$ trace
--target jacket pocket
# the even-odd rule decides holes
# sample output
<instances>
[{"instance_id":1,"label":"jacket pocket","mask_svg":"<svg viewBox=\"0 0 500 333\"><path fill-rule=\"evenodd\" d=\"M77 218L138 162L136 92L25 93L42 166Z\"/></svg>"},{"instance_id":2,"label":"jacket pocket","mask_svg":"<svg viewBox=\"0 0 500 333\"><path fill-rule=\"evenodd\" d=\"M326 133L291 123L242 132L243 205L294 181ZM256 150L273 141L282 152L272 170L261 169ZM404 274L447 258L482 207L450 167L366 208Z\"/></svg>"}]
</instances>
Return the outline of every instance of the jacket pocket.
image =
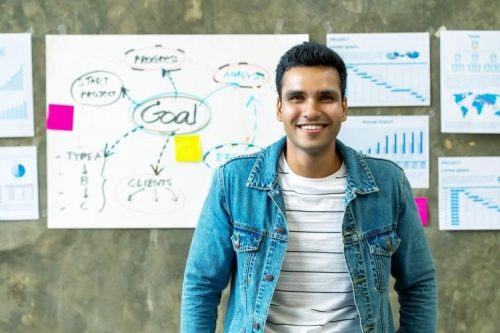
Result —
<instances>
[{"instance_id":1,"label":"jacket pocket","mask_svg":"<svg viewBox=\"0 0 500 333\"><path fill-rule=\"evenodd\" d=\"M236 253L237 263L238 270L241 272L241 280L245 286L251 281L253 270L258 250L263 236L261 233L255 232L240 228L234 227L231 239L233 248Z\"/></svg>"},{"instance_id":2,"label":"jacket pocket","mask_svg":"<svg viewBox=\"0 0 500 333\"><path fill-rule=\"evenodd\" d=\"M377 289L380 293L384 293L388 287L391 268L391 258L398 248L401 241L400 239L394 231L390 231L377 234L367 238L367 241L371 256L373 265L376 285Z\"/></svg>"}]
</instances>

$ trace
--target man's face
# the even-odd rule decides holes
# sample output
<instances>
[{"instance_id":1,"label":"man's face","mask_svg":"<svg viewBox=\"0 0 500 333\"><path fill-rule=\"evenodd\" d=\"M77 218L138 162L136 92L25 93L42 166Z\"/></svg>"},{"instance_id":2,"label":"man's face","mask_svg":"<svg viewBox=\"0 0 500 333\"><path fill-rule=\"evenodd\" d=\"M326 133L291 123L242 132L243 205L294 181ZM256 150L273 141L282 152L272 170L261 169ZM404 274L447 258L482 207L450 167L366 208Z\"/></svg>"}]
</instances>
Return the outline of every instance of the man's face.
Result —
<instances>
[{"instance_id":1,"label":"man's face","mask_svg":"<svg viewBox=\"0 0 500 333\"><path fill-rule=\"evenodd\" d=\"M286 71L283 77L281 96L277 104L277 119L283 122L284 128L287 135L287 155L294 154L298 156L305 154L312 156L316 156L324 154L333 154L334 150L334 142L342 123L347 117L347 101L341 99L340 78L336 69L322 66L306 66L302 67L293 67Z\"/></svg>"}]
</instances>

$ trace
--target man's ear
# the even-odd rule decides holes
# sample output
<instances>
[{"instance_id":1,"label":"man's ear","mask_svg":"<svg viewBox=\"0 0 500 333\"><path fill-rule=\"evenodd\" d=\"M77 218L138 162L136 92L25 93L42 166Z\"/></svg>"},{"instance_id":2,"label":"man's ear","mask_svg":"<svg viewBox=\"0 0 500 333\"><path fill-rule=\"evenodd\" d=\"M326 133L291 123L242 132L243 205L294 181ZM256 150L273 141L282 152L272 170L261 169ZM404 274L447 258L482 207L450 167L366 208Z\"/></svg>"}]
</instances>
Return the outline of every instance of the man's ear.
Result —
<instances>
[{"instance_id":1,"label":"man's ear","mask_svg":"<svg viewBox=\"0 0 500 333\"><path fill-rule=\"evenodd\" d=\"M276 116L278 121L282 121L282 105L281 100L278 96L277 100L276 109Z\"/></svg>"},{"instance_id":2,"label":"man's ear","mask_svg":"<svg viewBox=\"0 0 500 333\"><path fill-rule=\"evenodd\" d=\"M342 103L342 122L346 121L348 113L347 97L344 97L344 99Z\"/></svg>"}]
</instances>

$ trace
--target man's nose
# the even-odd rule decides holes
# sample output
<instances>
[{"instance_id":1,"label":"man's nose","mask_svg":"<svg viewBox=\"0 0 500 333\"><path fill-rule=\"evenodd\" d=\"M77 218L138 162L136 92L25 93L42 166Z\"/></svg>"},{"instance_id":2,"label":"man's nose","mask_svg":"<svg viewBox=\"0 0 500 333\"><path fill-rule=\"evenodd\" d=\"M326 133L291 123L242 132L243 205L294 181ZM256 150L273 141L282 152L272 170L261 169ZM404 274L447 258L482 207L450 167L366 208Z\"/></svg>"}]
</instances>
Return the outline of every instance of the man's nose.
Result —
<instances>
[{"instance_id":1,"label":"man's nose","mask_svg":"<svg viewBox=\"0 0 500 333\"><path fill-rule=\"evenodd\" d=\"M304 105L303 114L304 117L309 120L318 118L320 114L319 110L319 106L316 100L309 98Z\"/></svg>"}]
</instances>

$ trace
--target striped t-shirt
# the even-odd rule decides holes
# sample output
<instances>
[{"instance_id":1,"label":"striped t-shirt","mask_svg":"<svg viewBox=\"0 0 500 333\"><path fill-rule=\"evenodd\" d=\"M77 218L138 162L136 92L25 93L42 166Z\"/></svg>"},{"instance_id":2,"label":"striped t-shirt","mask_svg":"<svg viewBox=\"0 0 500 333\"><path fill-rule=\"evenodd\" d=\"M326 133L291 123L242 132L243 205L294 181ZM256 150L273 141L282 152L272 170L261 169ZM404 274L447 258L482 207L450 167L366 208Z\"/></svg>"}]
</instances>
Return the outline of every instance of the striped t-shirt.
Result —
<instances>
[{"instance_id":1,"label":"striped t-shirt","mask_svg":"<svg viewBox=\"0 0 500 333\"><path fill-rule=\"evenodd\" d=\"M288 246L280 275L271 304L265 330L266 333L325 332L360 333L361 329L359 317L354 301L352 285L344 258L342 236L342 226L347 178L344 164L336 173L325 178L317 179L307 178L294 174L288 166L282 153L279 163L278 175L284 197L289 234Z\"/></svg>"}]
</instances>

